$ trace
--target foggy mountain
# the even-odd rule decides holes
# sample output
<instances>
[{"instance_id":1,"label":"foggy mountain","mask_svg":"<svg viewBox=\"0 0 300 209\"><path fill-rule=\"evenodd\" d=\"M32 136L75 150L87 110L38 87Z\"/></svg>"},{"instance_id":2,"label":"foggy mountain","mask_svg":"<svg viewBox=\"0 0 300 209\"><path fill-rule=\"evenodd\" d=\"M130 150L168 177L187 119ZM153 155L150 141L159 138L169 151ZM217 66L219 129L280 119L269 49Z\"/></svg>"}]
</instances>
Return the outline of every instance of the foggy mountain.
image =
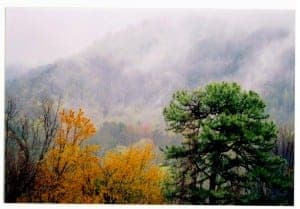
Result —
<instances>
[{"instance_id":1,"label":"foggy mountain","mask_svg":"<svg viewBox=\"0 0 300 209\"><path fill-rule=\"evenodd\" d=\"M33 106L38 98L47 96L56 100L60 95L63 99L63 106L67 108L77 108L82 107L97 125L107 120L123 121L127 122L138 121L154 124L161 124L163 120L162 115L162 109L168 102L175 91L182 88L191 89L203 86L214 81L237 81L244 89L252 89L261 94L266 100L271 117L280 123L292 122L294 118L294 18L293 13L284 13L279 15L275 12L266 12L235 14L211 15L183 14L175 16L169 15L154 19L143 20L140 24L135 25L121 31L107 35L104 39L96 41L88 48L79 54L34 69L29 71L21 77L15 77L10 74L10 69L6 67L6 96L17 96L25 108Z\"/></svg>"}]
</instances>

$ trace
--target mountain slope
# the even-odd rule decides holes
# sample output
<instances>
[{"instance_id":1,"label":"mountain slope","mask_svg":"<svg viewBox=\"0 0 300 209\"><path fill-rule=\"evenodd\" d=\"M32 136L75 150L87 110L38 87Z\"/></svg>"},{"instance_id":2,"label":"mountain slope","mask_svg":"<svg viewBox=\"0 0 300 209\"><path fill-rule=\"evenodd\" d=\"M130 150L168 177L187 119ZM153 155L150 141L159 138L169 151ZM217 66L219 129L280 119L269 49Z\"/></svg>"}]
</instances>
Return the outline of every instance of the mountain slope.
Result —
<instances>
[{"instance_id":1,"label":"mountain slope","mask_svg":"<svg viewBox=\"0 0 300 209\"><path fill-rule=\"evenodd\" d=\"M82 106L97 125L107 120L123 121L127 122L140 121L155 124L162 124L162 109L169 101L173 92L180 88L195 88L214 81L235 81L240 83L244 88L259 91L267 101L271 116L282 124L294 120L294 42L293 13L284 14L281 19L277 17L277 13L265 12L255 16L238 14L226 17L226 15L218 17L193 14L189 15L167 16L152 20L144 21L140 24L128 28L117 33L108 35L105 39L97 41L83 52L67 59L63 59L51 64L40 67L21 77L13 79L6 77L6 96L18 95L25 109L33 105L37 98L48 96L56 99L62 95L65 107L77 108ZM258 19L263 18L263 21L252 21Z\"/></svg>"}]
</instances>

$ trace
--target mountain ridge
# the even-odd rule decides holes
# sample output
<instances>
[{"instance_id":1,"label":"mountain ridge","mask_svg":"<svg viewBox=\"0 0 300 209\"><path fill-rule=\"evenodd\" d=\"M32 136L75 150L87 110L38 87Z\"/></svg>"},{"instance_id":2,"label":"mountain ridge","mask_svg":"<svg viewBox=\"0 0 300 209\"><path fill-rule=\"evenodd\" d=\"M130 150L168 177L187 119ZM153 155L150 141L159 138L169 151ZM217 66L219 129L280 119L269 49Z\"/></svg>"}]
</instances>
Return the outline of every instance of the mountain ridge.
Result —
<instances>
[{"instance_id":1,"label":"mountain ridge","mask_svg":"<svg viewBox=\"0 0 300 209\"><path fill-rule=\"evenodd\" d=\"M210 82L225 81L235 81L241 84L243 88L256 90L266 99L272 118L280 122L293 121L294 105L294 32L292 27L281 24L271 26L264 24L255 28L245 26L236 28L234 24L217 18L205 18L188 15L174 19L167 17L147 21L110 35L101 40L96 42L81 53L40 67L17 79L6 78L6 96L22 95L22 104L26 107L30 107L37 98L47 96L54 99L62 96L65 108L84 108L89 116L99 125L107 120L152 122L156 124L163 124L162 109L168 102L175 91L182 88L191 89L203 86Z\"/></svg>"}]
</instances>

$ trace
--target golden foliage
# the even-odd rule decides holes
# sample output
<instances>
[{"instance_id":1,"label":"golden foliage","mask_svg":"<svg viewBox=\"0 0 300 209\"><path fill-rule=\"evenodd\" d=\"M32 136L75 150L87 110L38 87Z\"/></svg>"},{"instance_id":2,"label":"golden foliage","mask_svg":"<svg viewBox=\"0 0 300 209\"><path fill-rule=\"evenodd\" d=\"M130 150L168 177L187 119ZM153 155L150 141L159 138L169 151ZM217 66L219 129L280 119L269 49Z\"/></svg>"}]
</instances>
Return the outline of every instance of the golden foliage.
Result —
<instances>
[{"instance_id":1,"label":"golden foliage","mask_svg":"<svg viewBox=\"0 0 300 209\"><path fill-rule=\"evenodd\" d=\"M84 142L97 131L91 121L85 117L81 109L77 112L71 111L62 111L60 114L61 121L53 147L47 153L44 159L40 162L34 189L34 194L30 197L21 197L18 201L54 202L61 203L150 203L163 203L162 184L165 178L165 174L159 166L155 164L156 155L153 144L145 141L140 142L128 147L120 147L107 152L101 160L97 155L99 148L97 145L88 145Z\"/></svg>"},{"instance_id":2,"label":"golden foliage","mask_svg":"<svg viewBox=\"0 0 300 209\"><path fill-rule=\"evenodd\" d=\"M164 179L164 173L161 168L154 163L155 157L154 146L150 143L134 144L126 148L117 149L107 152L101 164L100 183L100 196L105 202L112 203L155 203L162 203L163 201L162 189L161 184Z\"/></svg>"},{"instance_id":3,"label":"golden foliage","mask_svg":"<svg viewBox=\"0 0 300 209\"><path fill-rule=\"evenodd\" d=\"M61 125L58 132L53 148L49 151L41 163L35 187L36 188L35 201L56 202L90 202L99 201L99 197L95 196L95 186L94 181L99 172L99 157L97 157L96 153L99 149L99 147L95 145L85 145L82 143L95 133L96 129L90 120L84 116L82 109L77 113L72 110L68 111L62 111L60 114Z\"/></svg>"},{"instance_id":4,"label":"golden foliage","mask_svg":"<svg viewBox=\"0 0 300 209\"><path fill-rule=\"evenodd\" d=\"M97 132L92 122L88 118L84 117L84 113L81 108L77 114L72 110L67 111L63 110L60 114L61 123L61 127L58 131L58 135L56 141L58 145L67 143L75 145L75 144L80 145L86 140Z\"/></svg>"}]
</instances>

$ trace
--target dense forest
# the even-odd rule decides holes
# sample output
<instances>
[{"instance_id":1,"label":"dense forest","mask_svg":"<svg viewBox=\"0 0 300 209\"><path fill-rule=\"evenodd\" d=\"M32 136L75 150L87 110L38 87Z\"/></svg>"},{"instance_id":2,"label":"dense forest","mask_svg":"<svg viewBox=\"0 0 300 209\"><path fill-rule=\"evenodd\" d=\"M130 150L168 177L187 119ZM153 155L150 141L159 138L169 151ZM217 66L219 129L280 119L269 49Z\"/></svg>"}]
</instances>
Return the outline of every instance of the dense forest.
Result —
<instances>
[{"instance_id":1,"label":"dense forest","mask_svg":"<svg viewBox=\"0 0 300 209\"><path fill-rule=\"evenodd\" d=\"M265 109L266 105L259 95L252 91L243 91L237 83L210 83L204 88L196 89L192 91L180 90L173 94L170 104L165 107L163 113L168 129L181 136L162 134L144 125L134 127L119 123L104 123L98 133L92 121L87 117L81 108L77 111L61 109L61 101L42 100L40 104L39 114L34 117L20 114L15 98L7 98L5 118L6 131L5 140L5 202L102 203L137 203L160 204L164 203L195 204L293 204L293 132L287 127L278 129L274 122L270 121ZM109 141L104 152L100 152L102 144L93 143L92 137L99 137ZM161 146L158 150L159 140L171 141L173 137L180 142ZM121 146L111 146L118 137Z\"/></svg>"},{"instance_id":2,"label":"dense forest","mask_svg":"<svg viewBox=\"0 0 300 209\"><path fill-rule=\"evenodd\" d=\"M113 33L109 33L79 53L50 63L25 69L20 65L5 67L5 202L98 203L162 204L257 205L294 205L294 148L295 80L294 21L293 12L287 11L226 12L218 14L211 11L207 13L185 12L148 19Z\"/></svg>"}]
</instances>

